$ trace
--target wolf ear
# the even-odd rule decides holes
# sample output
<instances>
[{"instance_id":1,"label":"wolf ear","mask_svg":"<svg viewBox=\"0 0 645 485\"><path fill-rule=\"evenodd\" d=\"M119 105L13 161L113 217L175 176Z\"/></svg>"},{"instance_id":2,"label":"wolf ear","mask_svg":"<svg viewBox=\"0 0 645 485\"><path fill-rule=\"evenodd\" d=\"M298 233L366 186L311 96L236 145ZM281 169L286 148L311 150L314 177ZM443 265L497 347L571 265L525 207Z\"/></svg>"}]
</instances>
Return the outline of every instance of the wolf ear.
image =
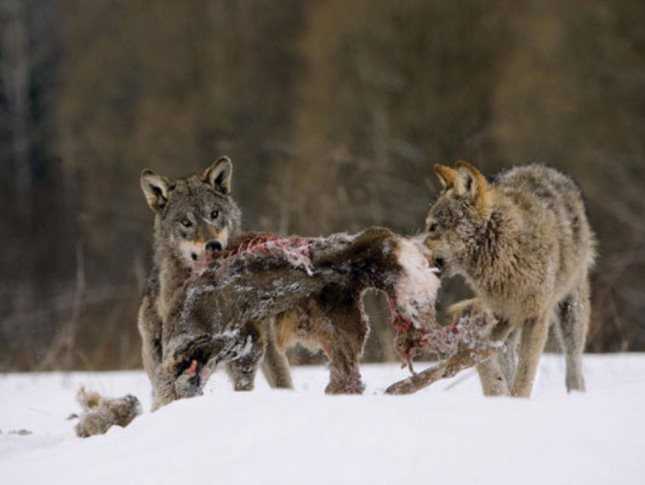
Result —
<instances>
[{"instance_id":1,"label":"wolf ear","mask_svg":"<svg viewBox=\"0 0 645 485\"><path fill-rule=\"evenodd\" d=\"M149 206L153 211L157 212L164 208L168 200L168 194L169 180L165 177L156 174L148 169L146 169L141 172L140 183L141 187L147 202Z\"/></svg>"},{"instance_id":2,"label":"wolf ear","mask_svg":"<svg viewBox=\"0 0 645 485\"><path fill-rule=\"evenodd\" d=\"M486 179L477 168L465 161L458 161L455 164L459 171L463 193L469 195L473 201L476 208L483 214L487 213L490 205L490 192L488 183Z\"/></svg>"},{"instance_id":3,"label":"wolf ear","mask_svg":"<svg viewBox=\"0 0 645 485\"><path fill-rule=\"evenodd\" d=\"M232 171L233 167L231 159L225 156L212 163L210 167L205 170L202 177L204 182L212 186L215 190L227 195L231 192Z\"/></svg>"},{"instance_id":4,"label":"wolf ear","mask_svg":"<svg viewBox=\"0 0 645 485\"><path fill-rule=\"evenodd\" d=\"M458 175L457 171L445 165L435 164L433 168L435 174L438 178L442 186L443 190L447 190L454 187L457 180Z\"/></svg>"}]
</instances>

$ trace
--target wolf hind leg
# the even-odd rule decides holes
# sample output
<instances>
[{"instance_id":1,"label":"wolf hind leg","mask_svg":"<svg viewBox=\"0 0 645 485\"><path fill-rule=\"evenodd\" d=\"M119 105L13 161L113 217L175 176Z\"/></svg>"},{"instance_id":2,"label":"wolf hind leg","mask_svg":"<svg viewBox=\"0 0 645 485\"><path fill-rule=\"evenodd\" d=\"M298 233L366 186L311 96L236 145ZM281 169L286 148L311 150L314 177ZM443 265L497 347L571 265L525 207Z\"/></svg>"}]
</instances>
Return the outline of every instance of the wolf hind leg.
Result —
<instances>
[{"instance_id":1,"label":"wolf hind leg","mask_svg":"<svg viewBox=\"0 0 645 485\"><path fill-rule=\"evenodd\" d=\"M566 386L567 392L578 391L583 393L586 389L583 371L582 360L590 318L590 294L588 279L585 277L578 287L563 299L557 306L557 314L561 328L562 344L565 356L566 368Z\"/></svg>"}]
</instances>

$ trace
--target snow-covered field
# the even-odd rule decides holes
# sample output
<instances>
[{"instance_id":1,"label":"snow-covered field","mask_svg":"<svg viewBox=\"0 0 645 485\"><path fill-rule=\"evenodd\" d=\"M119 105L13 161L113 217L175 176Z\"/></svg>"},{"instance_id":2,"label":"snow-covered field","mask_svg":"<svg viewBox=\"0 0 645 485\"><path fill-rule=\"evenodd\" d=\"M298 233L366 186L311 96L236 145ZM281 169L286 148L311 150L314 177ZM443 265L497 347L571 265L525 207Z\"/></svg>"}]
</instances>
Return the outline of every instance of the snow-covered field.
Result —
<instances>
[{"instance_id":1,"label":"snow-covered field","mask_svg":"<svg viewBox=\"0 0 645 485\"><path fill-rule=\"evenodd\" d=\"M296 392L270 391L260 376L254 393L233 393L223 374L212 378L203 397L177 402L153 414L146 412L125 429L113 428L105 435L82 440L73 436L73 423L65 418L79 409L72 398L81 384L107 395L135 394L149 408L149 385L142 372L0 375L0 484L80 484L279 484L462 484L645 484L645 355L586 356L587 395L565 395L562 360L556 355L543 358L538 385L531 400L489 399L481 397L476 376L469 371L415 395L399 397L383 396L383 388L406 374L394 365L362 366L368 390L364 396L333 397L322 395L328 372L322 367L294 368ZM25 437L11 432L22 429L33 432Z\"/></svg>"}]
</instances>

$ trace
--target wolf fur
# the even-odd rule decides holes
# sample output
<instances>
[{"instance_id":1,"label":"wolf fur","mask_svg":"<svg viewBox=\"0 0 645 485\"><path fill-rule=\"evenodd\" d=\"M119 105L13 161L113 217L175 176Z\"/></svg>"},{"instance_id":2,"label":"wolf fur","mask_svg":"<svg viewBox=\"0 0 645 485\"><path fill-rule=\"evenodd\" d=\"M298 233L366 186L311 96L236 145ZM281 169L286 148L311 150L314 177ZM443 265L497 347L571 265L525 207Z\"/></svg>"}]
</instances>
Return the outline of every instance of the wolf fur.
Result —
<instances>
[{"instance_id":1,"label":"wolf fur","mask_svg":"<svg viewBox=\"0 0 645 485\"><path fill-rule=\"evenodd\" d=\"M171 303L175 295L190 276L206 268L214 255L228 246L229 241L239 236L241 225L241 212L231 194L232 162L228 157L221 157L203 172L184 178L172 180L146 169L141 173L140 184L147 202L154 214L153 247L154 252L153 267L149 276L138 315L138 327L142 340L142 357L144 368L151 381L153 390L153 408L158 407L157 398L159 369L164 353L163 345L165 326ZM270 324L264 325L256 322L250 324L260 331L262 369L270 385L280 388L291 388L292 384L286 355L277 349ZM252 386L245 362L230 362L226 369L237 390L249 390Z\"/></svg>"},{"instance_id":2,"label":"wolf fur","mask_svg":"<svg viewBox=\"0 0 645 485\"><path fill-rule=\"evenodd\" d=\"M520 166L499 174L494 180L488 181L475 167L465 162L458 162L454 167L435 165L434 170L444 189L430 209L426 221L426 244L439 263L444 265L446 274L461 274L473 290L483 306L491 311L498 323L492 332L492 337L501 341L519 338L517 368L514 372L504 371L498 359L490 359L478 367L484 393L491 395L510 394L514 396L530 397L540 357L545 345L550 324L553 320L561 327L566 361L566 386L568 391L585 391L582 358L590 315L589 272L595 260L595 238L587 219L581 191L571 179L556 170L540 165Z\"/></svg>"}]
</instances>

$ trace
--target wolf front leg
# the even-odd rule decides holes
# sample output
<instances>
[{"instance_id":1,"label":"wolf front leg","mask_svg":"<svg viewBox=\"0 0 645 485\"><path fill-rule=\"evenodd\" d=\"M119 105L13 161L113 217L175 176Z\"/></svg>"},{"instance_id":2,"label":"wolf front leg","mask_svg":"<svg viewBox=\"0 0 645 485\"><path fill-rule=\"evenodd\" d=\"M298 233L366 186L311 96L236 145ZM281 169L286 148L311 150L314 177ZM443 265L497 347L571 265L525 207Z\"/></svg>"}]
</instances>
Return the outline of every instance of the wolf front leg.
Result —
<instances>
[{"instance_id":1,"label":"wolf front leg","mask_svg":"<svg viewBox=\"0 0 645 485\"><path fill-rule=\"evenodd\" d=\"M539 317L527 319L522 326L520 345L519 360L515 377L510 394L514 397L530 398L537 371L541 355L544 349L548 335L549 313L545 312Z\"/></svg>"},{"instance_id":2,"label":"wolf front leg","mask_svg":"<svg viewBox=\"0 0 645 485\"><path fill-rule=\"evenodd\" d=\"M158 371L151 410L153 412L166 405L178 399L174 384L175 380L175 375L174 370L163 365L158 366Z\"/></svg>"},{"instance_id":3,"label":"wolf front leg","mask_svg":"<svg viewBox=\"0 0 645 485\"><path fill-rule=\"evenodd\" d=\"M508 382L505 375L502 367L500 363L500 355L495 358L488 359L476 366L480 381L483 393L486 396L507 396L510 394Z\"/></svg>"},{"instance_id":4,"label":"wolf front leg","mask_svg":"<svg viewBox=\"0 0 645 485\"><path fill-rule=\"evenodd\" d=\"M137 326L142 340L142 348L141 352L143 367L150 381L152 389L152 399L153 403L157 401L159 382L159 375L162 356L161 334L162 322L150 297L145 296L139 309Z\"/></svg>"},{"instance_id":5,"label":"wolf front leg","mask_svg":"<svg viewBox=\"0 0 645 485\"><path fill-rule=\"evenodd\" d=\"M504 343L503 347L498 350L496 357L487 360L477 365L477 370L484 395L492 397L497 396L509 396L511 392L511 385L514 379L516 364L516 352L517 342L519 334L518 330L514 330L506 320L497 324L493 329L490 336L491 342L495 342Z\"/></svg>"}]
</instances>

